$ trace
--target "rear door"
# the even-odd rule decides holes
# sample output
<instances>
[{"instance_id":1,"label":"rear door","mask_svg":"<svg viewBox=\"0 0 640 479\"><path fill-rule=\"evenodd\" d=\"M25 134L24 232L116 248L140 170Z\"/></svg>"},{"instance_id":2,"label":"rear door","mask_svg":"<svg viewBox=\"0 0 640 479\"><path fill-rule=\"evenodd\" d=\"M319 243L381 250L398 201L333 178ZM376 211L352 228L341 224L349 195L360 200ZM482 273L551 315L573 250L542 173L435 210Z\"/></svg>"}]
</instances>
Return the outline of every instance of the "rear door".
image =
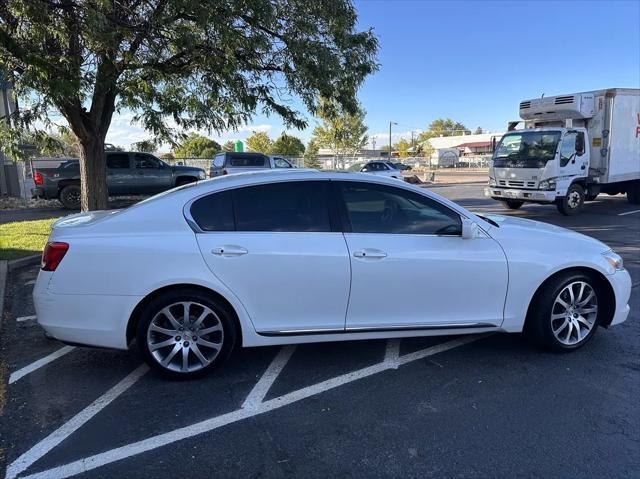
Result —
<instances>
[{"instance_id":1,"label":"rear door","mask_svg":"<svg viewBox=\"0 0 640 479\"><path fill-rule=\"evenodd\" d=\"M129 153L121 152L111 152L106 154L107 172L107 185L109 193L114 195L129 194L133 188L135 176L132 167Z\"/></svg>"},{"instance_id":2,"label":"rear door","mask_svg":"<svg viewBox=\"0 0 640 479\"><path fill-rule=\"evenodd\" d=\"M335 226L335 216L330 212L328 190L329 181L289 181L250 186L212 194L196 200L190 207L190 213L201 230L196 236L203 257L213 274L229 288L242 302L251 317L257 332L266 335L298 334L308 332L343 332L350 285L350 262L343 235Z\"/></svg>"}]
</instances>

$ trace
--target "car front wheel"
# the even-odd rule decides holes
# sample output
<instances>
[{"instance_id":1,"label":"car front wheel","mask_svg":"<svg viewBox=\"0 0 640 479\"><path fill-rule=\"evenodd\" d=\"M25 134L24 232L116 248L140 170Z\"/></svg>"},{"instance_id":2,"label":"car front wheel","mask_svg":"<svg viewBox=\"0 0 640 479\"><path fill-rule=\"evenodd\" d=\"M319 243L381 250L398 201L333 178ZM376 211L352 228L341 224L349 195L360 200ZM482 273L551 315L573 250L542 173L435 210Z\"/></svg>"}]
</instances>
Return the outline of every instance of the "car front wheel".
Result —
<instances>
[{"instance_id":1,"label":"car front wheel","mask_svg":"<svg viewBox=\"0 0 640 479\"><path fill-rule=\"evenodd\" d=\"M565 197L561 198L557 203L557 208L560 213L566 216L577 214L581 210L584 205L585 199L585 194L584 189L581 185L573 183L569 188Z\"/></svg>"},{"instance_id":2,"label":"car front wheel","mask_svg":"<svg viewBox=\"0 0 640 479\"><path fill-rule=\"evenodd\" d=\"M596 330L599 323L603 298L598 284L591 276L579 273L562 275L552 280L542 287L536 295L530 308L527 320L527 331L537 342L550 349L557 351L570 351L580 347L590 340Z\"/></svg>"},{"instance_id":3,"label":"car front wheel","mask_svg":"<svg viewBox=\"0 0 640 479\"><path fill-rule=\"evenodd\" d=\"M169 292L154 299L145 306L138 322L136 338L138 347L146 362L153 368L165 375L177 378L189 378L201 376L220 366L229 356L234 346L236 335L236 327L227 308L201 291L193 290L178 290Z\"/></svg>"}]
</instances>

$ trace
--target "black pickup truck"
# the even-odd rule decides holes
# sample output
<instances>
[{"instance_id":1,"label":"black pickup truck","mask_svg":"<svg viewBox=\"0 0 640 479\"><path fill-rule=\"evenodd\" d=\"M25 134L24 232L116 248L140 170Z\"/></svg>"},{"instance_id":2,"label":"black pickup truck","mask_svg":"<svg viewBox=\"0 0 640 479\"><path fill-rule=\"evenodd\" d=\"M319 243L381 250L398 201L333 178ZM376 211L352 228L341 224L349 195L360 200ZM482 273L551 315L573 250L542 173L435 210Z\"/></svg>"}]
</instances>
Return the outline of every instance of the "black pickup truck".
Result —
<instances>
[{"instance_id":1,"label":"black pickup truck","mask_svg":"<svg viewBox=\"0 0 640 479\"><path fill-rule=\"evenodd\" d=\"M183 166L171 166L152 155L146 153L111 151L105 152L107 167L107 182L108 192L110 196L155 194L185 184L204 179L206 175L204 170L200 168ZM55 168L35 168L34 177L35 187L32 191L33 196L48 199L59 199L65 208L72 209L80 209L80 180L79 161L75 160L65 161Z\"/></svg>"}]
</instances>

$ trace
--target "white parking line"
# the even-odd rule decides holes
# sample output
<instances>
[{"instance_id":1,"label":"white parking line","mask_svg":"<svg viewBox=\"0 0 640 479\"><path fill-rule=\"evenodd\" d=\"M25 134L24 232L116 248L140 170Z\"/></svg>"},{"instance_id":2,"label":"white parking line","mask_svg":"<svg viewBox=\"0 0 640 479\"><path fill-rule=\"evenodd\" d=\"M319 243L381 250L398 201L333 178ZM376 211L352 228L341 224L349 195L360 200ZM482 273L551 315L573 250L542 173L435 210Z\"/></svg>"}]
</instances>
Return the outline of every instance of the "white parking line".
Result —
<instances>
[{"instance_id":1,"label":"white parking line","mask_svg":"<svg viewBox=\"0 0 640 479\"><path fill-rule=\"evenodd\" d=\"M59 428L19 457L7 468L5 479L13 479L67 438L138 381L148 370L148 366L144 364L137 368L109 390Z\"/></svg>"},{"instance_id":2,"label":"white parking line","mask_svg":"<svg viewBox=\"0 0 640 479\"><path fill-rule=\"evenodd\" d=\"M17 323L18 322L22 322L30 320L32 320L36 319L36 316L34 315L30 316L25 316L16 318Z\"/></svg>"},{"instance_id":3,"label":"white parking line","mask_svg":"<svg viewBox=\"0 0 640 479\"><path fill-rule=\"evenodd\" d=\"M635 210L633 211L626 212L622 213L619 213L618 216L623 216L638 213L640 213L640 210Z\"/></svg>"},{"instance_id":4,"label":"white parking line","mask_svg":"<svg viewBox=\"0 0 640 479\"><path fill-rule=\"evenodd\" d=\"M397 369L399 365L398 358L399 360L399 351L400 341L397 337L392 339L388 339L386 347L385 354L384 362L389 364L395 369Z\"/></svg>"},{"instance_id":5,"label":"white parking line","mask_svg":"<svg viewBox=\"0 0 640 479\"><path fill-rule=\"evenodd\" d=\"M8 383L11 384L17 381L23 377L40 368L75 349L73 346L66 346L32 363L25 367L14 372L10 375Z\"/></svg>"},{"instance_id":6,"label":"white parking line","mask_svg":"<svg viewBox=\"0 0 640 479\"><path fill-rule=\"evenodd\" d=\"M192 425L180 428L133 443L80 459L76 461L23 477L27 479L60 479L72 476L182 440L252 417L274 410L346 384L393 368L393 364L383 361L372 366L366 367L260 403L255 409L241 408L235 411L211 418ZM398 360L400 364L405 364L464 345L488 336L488 334L462 337L400 357Z\"/></svg>"},{"instance_id":7,"label":"white parking line","mask_svg":"<svg viewBox=\"0 0 640 479\"><path fill-rule=\"evenodd\" d=\"M251 391L245 400L241 407L248 409L255 409L263 400L269 390L289 360L296 347L295 346L285 346L280 350L258 382Z\"/></svg>"},{"instance_id":8,"label":"white parking line","mask_svg":"<svg viewBox=\"0 0 640 479\"><path fill-rule=\"evenodd\" d=\"M37 282L36 281L34 278L34 280L27 281L24 285L26 286L33 285Z\"/></svg>"}]
</instances>

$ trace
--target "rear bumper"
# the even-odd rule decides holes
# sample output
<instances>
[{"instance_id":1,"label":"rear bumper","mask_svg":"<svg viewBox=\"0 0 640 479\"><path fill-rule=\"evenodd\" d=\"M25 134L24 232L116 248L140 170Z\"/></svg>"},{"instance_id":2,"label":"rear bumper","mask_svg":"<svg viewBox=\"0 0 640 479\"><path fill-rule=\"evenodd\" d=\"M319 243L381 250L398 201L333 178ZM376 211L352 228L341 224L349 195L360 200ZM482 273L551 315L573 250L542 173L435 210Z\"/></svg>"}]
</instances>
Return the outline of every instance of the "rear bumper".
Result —
<instances>
[{"instance_id":1,"label":"rear bumper","mask_svg":"<svg viewBox=\"0 0 640 479\"><path fill-rule=\"evenodd\" d=\"M511 200L528 201L546 203L554 203L557 197L555 191L534 190L490 187L486 187L484 191L485 196L498 200Z\"/></svg>"},{"instance_id":2,"label":"rear bumper","mask_svg":"<svg viewBox=\"0 0 640 479\"><path fill-rule=\"evenodd\" d=\"M72 295L53 294L46 289L49 277L41 272L35 287L33 297L38 323L47 333L56 339L65 342L91 346L120 349L128 349L126 335L127 325L132 311L142 298L137 296Z\"/></svg>"},{"instance_id":3,"label":"rear bumper","mask_svg":"<svg viewBox=\"0 0 640 479\"><path fill-rule=\"evenodd\" d=\"M36 187L31 189L32 197L44 197L45 195L44 189L41 187Z\"/></svg>"},{"instance_id":4,"label":"rear bumper","mask_svg":"<svg viewBox=\"0 0 640 479\"><path fill-rule=\"evenodd\" d=\"M607 276L608 279L614 291L616 303L616 308L610 325L612 326L624 322L627 318L630 311L630 307L628 303L631 293L632 282L629 273L625 270L617 271L613 274Z\"/></svg>"}]
</instances>

